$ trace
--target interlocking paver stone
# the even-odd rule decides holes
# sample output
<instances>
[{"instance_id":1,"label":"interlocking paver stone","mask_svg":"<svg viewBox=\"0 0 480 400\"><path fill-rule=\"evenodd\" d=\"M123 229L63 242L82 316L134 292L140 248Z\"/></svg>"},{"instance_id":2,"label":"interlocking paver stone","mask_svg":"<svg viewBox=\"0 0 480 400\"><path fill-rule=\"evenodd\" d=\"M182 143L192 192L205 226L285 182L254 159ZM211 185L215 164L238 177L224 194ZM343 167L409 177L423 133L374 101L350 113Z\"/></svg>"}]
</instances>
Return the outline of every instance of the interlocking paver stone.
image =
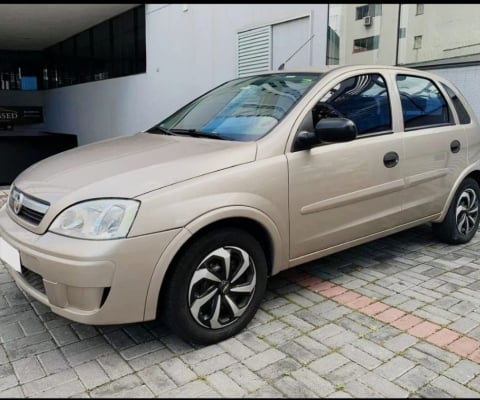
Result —
<instances>
[{"instance_id":1,"label":"interlocking paver stone","mask_svg":"<svg viewBox=\"0 0 480 400\"><path fill-rule=\"evenodd\" d=\"M242 397L247 392L234 382L231 378L221 371L217 371L206 378L208 383L218 392L222 395L228 397Z\"/></svg>"},{"instance_id":2,"label":"interlocking paver stone","mask_svg":"<svg viewBox=\"0 0 480 400\"><path fill-rule=\"evenodd\" d=\"M75 367L75 371L84 385L88 389L92 389L105 383L109 381L110 379L104 371L96 361L91 361Z\"/></svg>"},{"instance_id":3,"label":"interlocking paver stone","mask_svg":"<svg viewBox=\"0 0 480 400\"><path fill-rule=\"evenodd\" d=\"M391 381L395 379L404 374L415 366L415 363L401 356L397 356L392 359L376 368L374 372Z\"/></svg>"},{"instance_id":4,"label":"interlocking paver stone","mask_svg":"<svg viewBox=\"0 0 480 400\"><path fill-rule=\"evenodd\" d=\"M379 376L371 372L360 377L359 376L359 381L360 381L373 388L382 395L386 397L390 397L401 398L408 397L408 392L396 384L391 382L386 379Z\"/></svg>"},{"instance_id":5,"label":"interlocking paver stone","mask_svg":"<svg viewBox=\"0 0 480 400\"><path fill-rule=\"evenodd\" d=\"M404 357L425 367L426 368L431 370L439 374L446 370L450 366L446 363L432 356L418 350L412 347L406 350L403 354Z\"/></svg>"},{"instance_id":6,"label":"interlocking paver stone","mask_svg":"<svg viewBox=\"0 0 480 400\"><path fill-rule=\"evenodd\" d=\"M453 367L449 369L444 372L444 376L454 380L459 383L464 385L475 377L480 375L480 365L471 361L467 360L461 360Z\"/></svg>"},{"instance_id":7,"label":"interlocking paver stone","mask_svg":"<svg viewBox=\"0 0 480 400\"><path fill-rule=\"evenodd\" d=\"M264 380L257 375L244 365L240 363L236 363L223 370L227 375L246 391L253 392L268 384Z\"/></svg>"},{"instance_id":8,"label":"interlocking paver stone","mask_svg":"<svg viewBox=\"0 0 480 400\"><path fill-rule=\"evenodd\" d=\"M444 328L427 337L426 340L433 344L443 347L449 344L455 340L460 336L460 334L446 328Z\"/></svg>"},{"instance_id":9,"label":"interlocking paver stone","mask_svg":"<svg viewBox=\"0 0 480 400\"><path fill-rule=\"evenodd\" d=\"M45 372L35 357L29 357L27 358L21 359L13 362L12 364L16 375L18 379L21 384L32 381L45 376Z\"/></svg>"},{"instance_id":10,"label":"interlocking paver stone","mask_svg":"<svg viewBox=\"0 0 480 400\"><path fill-rule=\"evenodd\" d=\"M386 304L380 302L376 302L374 303L369 305L361 309L361 313L362 312L368 315L375 315L380 313L384 311L390 307Z\"/></svg>"},{"instance_id":11,"label":"interlocking paver stone","mask_svg":"<svg viewBox=\"0 0 480 400\"><path fill-rule=\"evenodd\" d=\"M408 390L412 392L416 392L423 387L434 378L437 376L433 371L422 366L417 366L411 369L395 380L395 383Z\"/></svg>"},{"instance_id":12,"label":"interlocking paver stone","mask_svg":"<svg viewBox=\"0 0 480 400\"><path fill-rule=\"evenodd\" d=\"M288 397L314 398L318 396L306 387L300 382L293 378L289 376L285 376L274 382L274 386Z\"/></svg>"},{"instance_id":13,"label":"interlocking paver stone","mask_svg":"<svg viewBox=\"0 0 480 400\"><path fill-rule=\"evenodd\" d=\"M453 397L464 397L474 398L478 397L478 393L444 376L440 376L432 380L431 384L439 388L447 393Z\"/></svg>"},{"instance_id":14,"label":"interlocking paver stone","mask_svg":"<svg viewBox=\"0 0 480 400\"><path fill-rule=\"evenodd\" d=\"M342 387L346 383L359 377L369 372L369 370L354 362L349 362L322 376L328 381L337 387Z\"/></svg>"},{"instance_id":15,"label":"interlocking paver stone","mask_svg":"<svg viewBox=\"0 0 480 400\"><path fill-rule=\"evenodd\" d=\"M165 360L169 359L174 356L170 350L166 348L162 348L131 360L128 360L128 364L133 370L138 371L161 362Z\"/></svg>"},{"instance_id":16,"label":"interlocking paver stone","mask_svg":"<svg viewBox=\"0 0 480 400\"><path fill-rule=\"evenodd\" d=\"M466 356L472 353L480 347L480 342L467 337L462 337L450 343L447 347L448 349L454 351L454 352L463 356Z\"/></svg>"},{"instance_id":17,"label":"interlocking paver stone","mask_svg":"<svg viewBox=\"0 0 480 400\"><path fill-rule=\"evenodd\" d=\"M27 397L32 397L37 395L41 392L53 389L58 386L72 382L78 379L73 369L67 369L67 370L27 383L22 386L24 392Z\"/></svg>"},{"instance_id":18,"label":"interlocking paver stone","mask_svg":"<svg viewBox=\"0 0 480 400\"><path fill-rule=\"evenodd\" d=\"M290 270L270 279L267 292L255 317L242 332L223 342L208 346L191 345L171 333L161 321L97 327L72 322L54 314L48 308L20 291L4 267L0 263L0 397L151 397L164 398L187 397L423 397L480 397L480 236L466 245L450 246L434 241L427 225L351 249Z\"/></svg>"},{"instance_id":19,"label":"interlocking paver stone","mask_svg":"<svg viewBox=\"0 0 480 400\"><path fill-rule=\"evenodd\" d=\"M236 360L228 354L224 353L206 360L192 366L195 372L200 375L208 375L212 373L222 369L236 362ZM259 359L255 359L255 361L250 361L251 365L258 369L273 362L277 359L270 354L276 349L270 349L263 353L261 353L266 355L265 360L261 361ZM277 357L283 358L285 355L279 351ZM249 358L243 362L247 362L253 358L259 356L259 355ZM259 367L257 366L263 364L263 366Z\"/></svg>"},{"instance_id":20,"label":"interlocking paver stone","mask_svg":"<svg viewBox=\"0 0 480 400\"><path fill-rule=\"evenodd\" d=\"M332 353L315 361L310 364L308 367L315 371L320 375L323 375L349 362L349 359L342 355L337 353Z\"/></svg>"},{"instance_id":21,"label":"interlocking paver stone","mask_svg":"<svg viewBox=\"0 0 480 400\"><path fill-rule=\"evenodd\" d=\"M425 337L429 336L440 329L440 326L439 326L428 321L424 321L416 325L408 330L408 333L414 336L421 338L425 338Z\"/></svg>"},{"instance_id":22,"label":"interlocking paver stone","mask_svg":"<svg viewBox=\"0 0 480 400\"><path fill-rule=\"evenodd\" d=\"M114 380L129 374L133 372L131 367L129 366L127 362L122 359L118 354L115 353L102 356L97 359L99 363L110 378L110 379Z\"/></svg>"},{"instance_id":23,"label":"interlocking paver stone","mask_svg":"<svg viewBox=\"0 0 480 400\"><path fill-rule=\"evenodd\" d=\"M176 384L180 386L185 384L196 379L197 375L190 369L187 366L181 359L177 358L171 358L160 363L160 366L165 372Z\"/></svg>"},{"instance_id":24,"label":"interlocking paver stone","mask_svg":"<svg viewBox=\"0 0 480 400\"><path fill-rule=\"evenodd\" d=\"M311 370L305 367L297 370L292 373L292 377L299 382L300 382L307 388L320 397L324 397L329 394L335 391L334 385L327 380L322 378L317 375Z\"/></svg>"},{"instance_id":25,"label":"interlocking paver stone","mask_svg":"<svg viewBox=\"0 0 480 400\"><path fill-rule=\"evenodd\" d=\"M375 318L376 318L384 322L392 322L399 319L401 317L405 315L405 312L395 308L389 308L384 311L376 315Z\"/></svg>"},{"instance_id":26,"label":"interlocking paver stone","mask_svg":"<svg viewBox=\"0 0 480 400\"><path fill-rule=\"evenodd\" d=\"M159 366L155 365L138 372L138 375L155 395L166 392L175 388L178 386L163 372Z\"/></svg>"}]
</instances>

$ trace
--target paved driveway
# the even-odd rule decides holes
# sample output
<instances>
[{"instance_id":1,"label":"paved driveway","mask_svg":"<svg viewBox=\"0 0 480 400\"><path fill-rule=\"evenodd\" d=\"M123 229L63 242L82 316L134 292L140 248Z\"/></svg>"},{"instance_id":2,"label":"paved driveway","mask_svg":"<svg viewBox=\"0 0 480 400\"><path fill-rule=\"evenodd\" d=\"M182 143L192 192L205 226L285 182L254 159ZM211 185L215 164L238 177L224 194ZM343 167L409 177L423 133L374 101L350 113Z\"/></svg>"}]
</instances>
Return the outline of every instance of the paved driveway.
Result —
<instances>
[{"instance_id":1,"label":"paved driveway","mask_svg":"<svg viewBox=\"0 0 480 400\"><path fill-rule=\"evenodd\" d=\"M57 316L19 290L4 267L0 264L0 397L351 397L480 397L480 234L466 246L448 246L435 241L428 226L422 226L290 270L271 279L263 304L248 328L234 338L208 347L193 347L177 338L158 322L97 327L74 323Z\"/></svg>"}]
</instances>

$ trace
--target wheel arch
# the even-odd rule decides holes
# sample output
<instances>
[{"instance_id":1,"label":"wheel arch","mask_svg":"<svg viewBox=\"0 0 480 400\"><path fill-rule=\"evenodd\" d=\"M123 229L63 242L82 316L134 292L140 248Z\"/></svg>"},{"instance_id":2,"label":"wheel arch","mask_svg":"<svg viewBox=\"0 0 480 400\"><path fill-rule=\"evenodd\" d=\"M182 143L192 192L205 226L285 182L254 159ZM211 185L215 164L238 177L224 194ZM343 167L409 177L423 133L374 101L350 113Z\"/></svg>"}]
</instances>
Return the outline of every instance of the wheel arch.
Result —
<instances>
[{"instance_id":1,"label":"wheel arch","mask_svg":"<svg viewBox=\"0 0 480 400\"><path fill-rule=\"evenodd\" d=\"M190 222L172 241L159 259L151 279L147 295L144 319L148 320L155 319L163 287L172 271L171 267L179 255L199 236L212 230L224 227L235 227L245 230L254 236L259 242L266 255L269 276L279 272L282 266L288 265L288 247L285 242L275 224L268 216L258 209L241 206L236 207L227 207L209 212Z\"/></svg>"},{"instance_id":2,"label":"wheel arch","mask_svg":"<svg viewBox=\"0 0 480 400\"><path fill-rule=\"evenodd\" d=\"M441 222L445 219L448 210L456 192L463 181L467 178L471 178L475 179L480 187L480 161L474 164L464 171L457 179L450 192L446 202L439 217L435 221L431 221L436 223Z\"/></svg>"}]
</instances>

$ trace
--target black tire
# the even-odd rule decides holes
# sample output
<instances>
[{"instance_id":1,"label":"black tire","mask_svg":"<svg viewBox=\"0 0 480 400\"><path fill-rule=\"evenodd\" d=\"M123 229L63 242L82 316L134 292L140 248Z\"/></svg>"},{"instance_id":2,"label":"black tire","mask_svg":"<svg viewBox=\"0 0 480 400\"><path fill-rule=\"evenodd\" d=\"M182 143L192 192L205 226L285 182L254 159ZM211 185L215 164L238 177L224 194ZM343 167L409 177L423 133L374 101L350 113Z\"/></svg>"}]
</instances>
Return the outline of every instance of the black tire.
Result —
<instances>
[{"instance_id":1,"label":"black tire","mask_svg":"<svg viewBox=\"0 0 480 400\"><path fill-rule=\"evenodd\" d=\"M473 237L478 229L479 221L479 207L480 189L476 180L472 178L466 178L460 185L453 198L443 223L436 223L432 224L433 233L442 241L451 244L463 244L469 242Z\"/></svg>"},{"instance_id":2,"label":"black tire","mask_svg":"<svg viewBox=\"0 0 480 400\"><path fill-rule=\"evenodd\" d=\"M264 251L256 239L245 231L234 228L222 228L207 233L199 237L186 248L182 252L171 266L172 270L165 285L162 295L163 307L165 321L172 331L189 342L205 345L215 343L231 337L243 329L255 315L266 289L267 277L267 265ZM226 278L227 270L227 258L231 261L230 276ZM212 281L210 274L207 278L203 276L211 273L222 282ZM250 289L253 284L253 292L241 294L237 291ZM202 306L198 305L213 293L213 297ZM236 306L241 315L235 316L232 311ZM242 261L248 257L248 265Z\"/></svg>"}]
</instances>

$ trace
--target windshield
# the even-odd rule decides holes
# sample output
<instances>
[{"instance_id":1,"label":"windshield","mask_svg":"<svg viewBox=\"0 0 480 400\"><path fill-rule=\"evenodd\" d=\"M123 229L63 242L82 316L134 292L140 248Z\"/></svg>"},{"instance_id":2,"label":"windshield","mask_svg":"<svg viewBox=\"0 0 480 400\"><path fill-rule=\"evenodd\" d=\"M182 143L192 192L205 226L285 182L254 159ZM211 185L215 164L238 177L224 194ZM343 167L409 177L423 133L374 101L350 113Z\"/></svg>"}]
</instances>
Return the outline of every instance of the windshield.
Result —
<instances>
[{"instance_id":1,"label":"windshield","mask_svg":"<svg viewBox=\"0 0 480 400\"><path fill-rule=\"evenodd\" d=\"M322 74L302 73L293 74L283 73L270 74L242 78L230 81L212 90L185 106L146 132L154 133L191 134L195 136L242 141L253 141L262 137L275 127L312 86L316 85Z\"/></svg>"}]
</instances>

